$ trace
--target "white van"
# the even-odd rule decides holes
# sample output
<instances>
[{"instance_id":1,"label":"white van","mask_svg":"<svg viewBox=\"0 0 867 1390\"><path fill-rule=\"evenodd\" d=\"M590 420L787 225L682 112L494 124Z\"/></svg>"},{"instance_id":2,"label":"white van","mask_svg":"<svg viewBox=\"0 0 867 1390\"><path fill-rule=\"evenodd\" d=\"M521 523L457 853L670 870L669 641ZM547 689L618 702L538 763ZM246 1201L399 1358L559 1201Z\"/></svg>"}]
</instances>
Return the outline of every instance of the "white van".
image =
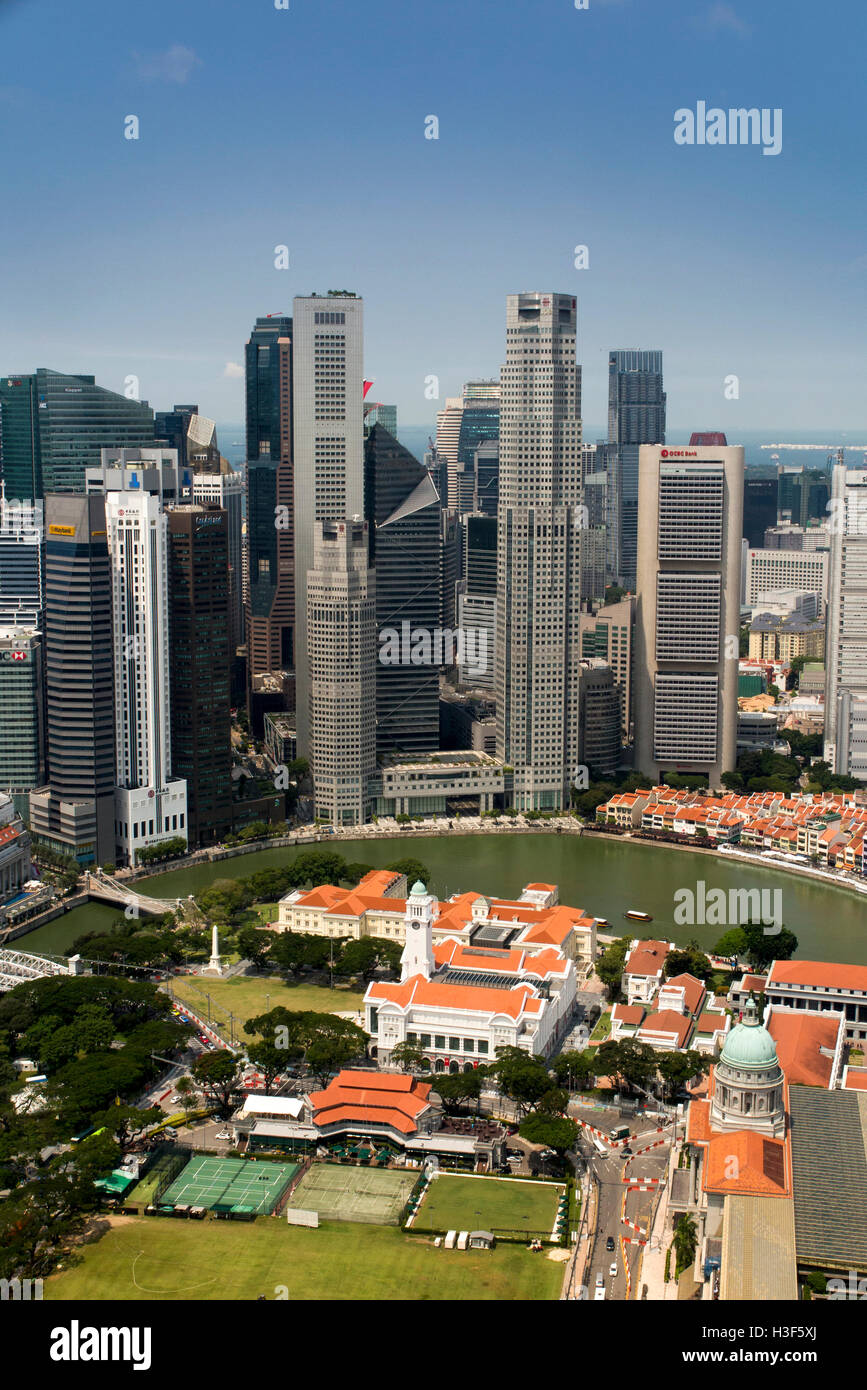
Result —
<instances>
[{"instance_id":1,"label":"white van","mask_svg":"<svg viewBox=\"0 0 867 1390\"><path fill-rule=\"evenodd\" d=\"M606 1295L604 1287L597 1287L595 1291L594 1297L594 1301L605 1301Z\"/></svg>"}]
</instances>

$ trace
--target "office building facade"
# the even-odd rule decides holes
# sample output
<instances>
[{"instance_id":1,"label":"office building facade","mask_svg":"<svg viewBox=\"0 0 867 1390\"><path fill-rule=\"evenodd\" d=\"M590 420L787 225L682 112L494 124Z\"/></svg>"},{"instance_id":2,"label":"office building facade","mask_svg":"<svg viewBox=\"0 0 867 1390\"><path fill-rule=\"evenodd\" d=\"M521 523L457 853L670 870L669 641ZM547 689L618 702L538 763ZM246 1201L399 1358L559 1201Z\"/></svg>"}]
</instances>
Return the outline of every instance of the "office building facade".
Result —
<instances>
[{"instance_id":1,"label":"office building facade","mask_svg":"<svg viewBox=\"0 0 867 1390\"><path fill-rule=\"evenodd\" d=\"M194 504L174 507L167 513L168 541L169 608L171 643L171 761L173 777L186 782L188 843L195 846L219 842L232 828L229 656L229 618L228 515L219 507Z\"/></svg>"},{"instance_id":2,"label":"office building facade","mask_svg":"<svg viewBox=\"0 0 867 1390\"><path fill-rule=\"evenodd\" d=\"M44 594L44 506L42 501L17 500L7 501L0 482L0 625L30 628L40 628Z\"/></svg>"},{"instance_id":3,"label":"office building facade","mask_svg":"<svg viewBox=\"0 0 867 1390\"><path fill-rule=\"evenodd\" d=\"M112 594L104 495L48 495L45 500L45 581L44 644L47 783L30 794L31 829L35 837L56 851L77 858L82 865L115 861L114 805L115 765L112 633Z\"/></svg>"},{"instance_id":4,"label":"office building facade","mask_svg":"<svg viewBox=\"0 0 867 1390\"><path fill-rule=\"evenodd\" d=\"M823 607L828 600L829 571L829 550L801 551L766 549L747 549L745 579L745 604L755 607L759 595L779 591L798 591L817 595Z\"/></svg>"},{"instance_id":5,"label":"office building facade","mask_svg":"<svg viewBox=\"0 0 867 1390\"><path fill-rule=\"evenodd\" d=\"M710 787L720 787L722 773L736 767L738 654L744 453L742 447L710 446L681 449L642 446L640 464L638 558L634 672L635 767L660 780L665 772L707 775Z\"/></svg>"},{"instance_id":6,"label":"office building facade","mask_svg":"<svg viewBox=\"0 0 867 1390\"><path fill-rule=\"evenodd\" d=\"M83 492L86 468L99 465L101 447L154 445L154 414L146 403L96 385L94 376L66 374L43 368L34 373L0 377L0 436L3 445L0 460L7 498L36 500L49 492Z\"/></svg>"},{"instance_id":7,"label":"office building facade","mask_svg":"<svg viewBox=\"0 0 867 1390\"><path fill-rule=\"evenodd\" d=\"M579 635L582 660L602 660L612 668L621 714L622 735L626 739L631 738L632 712L633 645L633 631L636 599L630 595L616 603L602 606L593 613L582 614L579 619Z\"/></svg>"},{"instance_id":8,"label":"office building facade","mask_svg":"<svg viewBox=\"0 0 867 1390\"><path fill-rule=\"evenodd\" d=\"M109 491L104 495L112 598L112 645L116 784L115 825L118 862L136 864L138 851L167 839L188 838L186 782L173 776L171 751L170 624L168 589L167 519L158 496L144 491Z\"/></svg>"},{"instance_id":9,"label":"office building facade","mask_svg":"<svg viewBox=\"0 0 867 1390\"><path fill-rule=\"evenodd\" d=\"M293 383L295 575L297 612L306 613L307 572L312 567L315 523L364 516L363 329L363 301L355 295L338 293L295 298L293 305L294 339ZM310 669L306 631L300 622L296 628L296 721L299 756L311 758L311 712Z\"/></svg>"},{"instance_id":10,"label":"office building facade","mask_svg":"<svg viewBox=\"0 0 867 1390\"><path fill-rule=\"evenodd\" d=\"M500 501L498 519L497 639L495 661L497 712L497 757L511 769L513 804L518 811L568 807L575 769L580 765L579 677L580 653L578 634L581 536L581 452L580 373L576 360L576 299L570 295L527 293L508 296L506 358L501 377L500 444Z\"/></svg>"},{"instance_id":11,"label":"office building facade","mask_svg":"<svg viewBox=\"0 0 867 1390\"><path fill-rule=\"evenodd\" d=\"M609 355L608 441L617 447L618 550L621 582L634 591L636 582L639 479L639 450L641 445L665 443L666 411L666 396L663 389L662 352L654 350L613 350Z\"/></svg>"},{"instance_id":12,"label":"office building facade","mask_svg":"<svg viewBox=\"0 0 867 1390\"><path fill-rule=\"evenodd\" d=\"M233 470L229 472L195 472L192 478L192 500L203 507L218 507L226 513L228 597L229 653L231 659L245 640L245 617L242 572L242 547L243 505L245 486L242 476Z\"/></svg>"},{"instance_id":13,"label":"office building facade","mask_svg":"<svg viewBox=\"0 0 867 1390\"><path fill-rule=\"evenodd\" d=\"M310 746L315 813L337 826L360 825L370 818L369 786L376 769L376 596L374 572L369 563L368 522L349 519L314 522L314 564L308 573L306 590L309 675Z\"/></svg>"},{"instance_id":14,"label":"office building facade","mask_svg":"<svg viewBox=\"0 0 867 1390\"><path fill-rule=\"evenodd\" d=\"M825 756L837 772L857 777L867 776L867 747L864 712L867 695L867 471L836 465L833 472L830 567L827 618L825 711Z\"/></svg>"},{"instance_id":15,"label":"office building facade","mask_svg":"<svg viewBox=\"0 0 867 1390\"><path fill-rule=\"evenodd\" d=\"M378 652L376 671L376 753L431 752L439 747L439 668L410 660L410 642L399 642L405 630L431 632L439 625L440 500L428 470L379 423L369 429L365 443L364 481L365 513L369 528L370 562L375 569ZM398 634L398 644L389 653L388 636Z\"/></svg>"},{"instance_id":16,"label":"office building facade","mask_svg":"<svg viewBox=\"0 0 867 1390\"><path fill-rule=\"evenodd\" d=\"M0 625L0 790L10 795L19 814L29 821L29 793L43 784L45 780L42 664L42 634L34 630Z\"/></svg>"},{"instance_id":17,"label":"office building facade","mask_svg":"<svg viewBox=\"0 0 867 1390\"><path fill-rule=\"evenodd\" d=\"M293 374L292 370L293 332L291 316L276 314L258 318L245 348L246 414L247 554L249 582L245 627L248 652L248 679L276 672L291 672L295 666L295 540L293 468Z\"/></svg>"}]
</instances>

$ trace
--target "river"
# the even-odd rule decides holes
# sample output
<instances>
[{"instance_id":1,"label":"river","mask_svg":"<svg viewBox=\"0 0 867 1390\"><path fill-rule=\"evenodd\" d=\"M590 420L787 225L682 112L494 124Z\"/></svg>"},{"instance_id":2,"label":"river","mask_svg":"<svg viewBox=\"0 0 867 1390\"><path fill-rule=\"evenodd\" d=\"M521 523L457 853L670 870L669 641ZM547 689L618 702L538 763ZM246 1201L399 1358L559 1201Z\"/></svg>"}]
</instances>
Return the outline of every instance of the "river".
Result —
<instances>
[{"instance_id":1,"label":"river","mask_svg":"<svg viewBox=\"0 0 867 1390\"><path fill-rule=\"evenodd\" d=\"M783 923L798 936L800 958L867 964L867 902L846 891L797 875L659 845L589 836L497 833L380 840L335 841L327 845L352 861L380 867L405 856L418 858L431 870L433 891L441 897L470 889L501 897L514 897L528 882L558 883L561 901L609 920L611 933L639 932L639 926L625 921L622 914L631 907L651 913L654 921L644 932L682 943L693 937L708 950L726 928L716 925L674 926L674 892L703 880L708 888L756 887L780 890ZM269 850L154 876L147 880L147 893L174 898L197 892L220 878L247 876L260 869L284 864L302 850L295 847ZM18 948L63 952L81 933L105 926L118 917L118 908L93 904L79 908L18 940Z\"/></svg>"}]
</instances>

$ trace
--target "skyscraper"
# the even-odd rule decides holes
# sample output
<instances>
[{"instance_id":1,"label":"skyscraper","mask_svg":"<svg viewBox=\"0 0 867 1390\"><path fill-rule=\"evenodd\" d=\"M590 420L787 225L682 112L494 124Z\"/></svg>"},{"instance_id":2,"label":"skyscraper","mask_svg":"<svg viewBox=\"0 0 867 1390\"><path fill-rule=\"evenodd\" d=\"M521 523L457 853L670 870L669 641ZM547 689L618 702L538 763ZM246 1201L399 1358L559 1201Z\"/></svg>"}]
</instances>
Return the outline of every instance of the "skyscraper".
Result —
<instances>
[{"instance_id":1,"label":"skyscraper","mask_svg":"<svg viewBox=\"0 0 867 1390\"><path fill-rule=\"evenodd\" d=\"M569 804L570 789L580 762L578 637L581 525L581 456L580 371L576 362L576 299L566 294L525 293L507 297L506 361L501 375L500 464L500 500L498 523L497 644L495 663L497 700L497 756L513 769L513 804L517 810L558 809Z\"/></svg>"},{"instance_id":2,"label":"skyscraper","mask_svg":"<svg viewBox=\"0 0 867 1390\"><path fill-rule=\"evenodd\" d=\"M759 548L764 545L764 537L766 529L775 527L777 519L777 491L778 487L776 472L770 474L762 473L757 470L752 470L746 474L744 486L744 504L743 525L744 535L750 547Z\"/></svg>"},{"instance_id":3,"label":"skyscraper","mask_svg":"<svg viewBox=\"0 0 867 1390\"><path fill-rule=\"evenodd\" d=\"M34 374L0 377L0 460L7 498L36 499L48 492L83 492L86 467L98 465L102 446L145 446L154 444L154 414L146 403L97 386L93 376L65 374L41 367Z\"/></svg>"},{"instance_id":4,"label":"skyscraper","mask_svg":"<svg viewBox=\"0 0 867 1390\"><path fill-rule=\"evenodd\" d=\"M422 629L431 630L439 624L440 500L428 470L381 425L372 426L365 442L365 515L369 523L370 560L375 570L377 628L381 642L383 630ZM378 660L376 670L376 745L378 753L437 751L439 744L439 668L400 661L391 664Z\"/></svg>"},{"instance_id":5,"label":"skyscraper","mask_svg":"<svg viewBox=\"0 0 867 1390\"><path fill-rule=\"evenodd\" d=\"M173 776L186 782L189 844L210 844L222 839L232 829L231 752L230 726L228 517L225 511L215 506L181 505L168 510L168 524L171 657L171 755Z\"/></svg>"},{"instance_id":6,"label":"skyscraper","mask_svg":"<svg viewBox=\"0 0 867 1390\"><path fill-rule=\"evenodd\" d=\"M665 442L666 398L663 387L661 350L614 350L609 355L608 441L617 446L617 488L620 538L618 547L621 581L633 590L636 582L639 476L639 447L644 444L660 444Z\"/></svg>"},{"instance_id":7,"label":"skyscraper","mask_svg":"<svg viewBox=\"0 0 867 1390\"><path fill-rule=\"evenodd\" d=\"M363 300L343 291L295 298L293 305L294 339L293 388L295 581L297 612L306 613L307 572L313 565L314 522L364 516L363 337ZM306 630L298 623L295 642L297 739L299 756L311 756L310 706L310 680ZM251 547L251 584L254 571L254 555Z\"/></svg>"},{"instance_id":8,"label":"skyscraper","mask_svg":"<svg viewBox=\"0 0 867 1390\"><path fill-rule=\"evenodd\" d=\"M242 574L242 545L244 481L239 473L233 471L194 473L192 477L192 494L194 502L208 506L217 506L226 512L228 583L229 657L231 662L238 647L244 643L245 622Z\"/></svg>"},{"instance_id":9,"label":"skyscraper","mask_svg":"<svg viewBox=\"0 0 867 1390\"><path fill-rule=\"evenodd\" d=\"M500 384L497 379L472 381L465 383L460 397L446 399L444 410L437 414L436 451L446 458L448 474L447 505L452 510L460 510L457 480L458 466L462 464L468 472L473 472L475 450L480 444L497 439L499 434Z\"/></svg>"},{"instance_id":10,"label":"skyscraper","mask_svg":"<svg viewBox=\"0 0 867 1390\"><path fill-rule=\"evenodd\" d=\"M44 595L44 508L41 500L35 502L27 500L8 502L3 495L3 484L0 480L0 623L36 629L41 627Z\"/></svg>"},{"instance_id":11,"label":"skyscraper","mask_svg":"<svg viewBox=\"0 0 867 1390\"><path fill-rule=\"evenodd\" d=\"M710 787L720 787L722 773L734 769L736 761L737 705L744 452L742 447L714 446L677 449L643 445L640 460L638 559L634 668L635 767L656 778L666 772L707 774Z\"/></svg>"},{"instance_id":12,"label":"skyscraper","mask_svg":"<svg viewBox=\"0 0 867 1390\"><path fill-rule=\"evenodd\" d=\"M76 857L81 864L115 862L114 803L115 769L111 587L104 496L96 495L48 495L45 500L45 663L47 784L30 795L31 827L35 837L56 851Z\"/></svg>"},{"instance_id":13,"label":"skyscraper","mask_svg":"<svg viewBox=\"0 0 867 1390\"><path fill-rule=\"evenodd\" d=\"M457 626L471 645L465 649L466 659L458 662L458 679L461 684L474 688L494 689L494 658L496 635L497 556L497 520L495 516L472 514L463 518L464 534L462 579L458 591Z\"/></svg>"},{"instance_id":14,"label":"skyscraper","mask_svg":"<svg viewBox=\"0 0 867 1390\"><path fill-rule=\"evenodd\" d=\"M179 464L187 467L187 435L191 417L198 414L198 404L175 404L171 411L154 413L154 442L177 450Z\"/></svg>"},{"instance_id":15,"label":"skyscraper","mask_svg":"<svg viewBox=\"0 0 867 1390\"><path fill-rule=\"evenodd\" d=\"M310 747L316 815L326 818L336 826L361 824L370 817L368 786L376 767L376 605L374 573L369 564L367 522L359 520L314 521L314 554L306 589L309 674Z\"/></svg>"},{"instance_id":16,"label":"skyscraper","mask_svg":"<svg viewBox=\"0 0 867 1390\"><path fill-rule=\"evenodd\" d=\"M292 435L292 318L278 314L258 318L245 349L246 383L247 526L249 593L246 626L248 653L248 679L271 672L291 672L295 665L295 613L293 452Z\"/></svg>"},{"instance_id":17,"label":"skyscraper","mask_svg":"<svg viewBox=\"0 0 867 1390\"><path fill-rule=\"evenodd\" d=\"M169 649L170 643L166 516L158 496L147 491L106 491L105 514L109 550L113 624L114 716L116 783L115 814L118 859L135 865L139 850L167 839L188 838L186 784L172 775Z\"/></svg>"},{"instance_id":18,"label":"skyscraper","mask_svg":"<svg viewBox=\"0 0 867 1390\"><path fill-rule=\"evenodd\" d=\"M825 756L837 772L859 778L867 778L867 470L850 469L838 464L833 468L830 524L830 574L826 628Z\"/></svg>"},{"instance_id":19,"label":"skyscraper","mask_svg":"<svg viewBox=\"0 0 867 1390\"><path fill-rule=\"evenodd\" d=\"M42 669L42 634L34 630L0 624L0 790L11 795L19 813L29 822L29 792L43 784L45 777Z\"/></svg>"}]
</instances>

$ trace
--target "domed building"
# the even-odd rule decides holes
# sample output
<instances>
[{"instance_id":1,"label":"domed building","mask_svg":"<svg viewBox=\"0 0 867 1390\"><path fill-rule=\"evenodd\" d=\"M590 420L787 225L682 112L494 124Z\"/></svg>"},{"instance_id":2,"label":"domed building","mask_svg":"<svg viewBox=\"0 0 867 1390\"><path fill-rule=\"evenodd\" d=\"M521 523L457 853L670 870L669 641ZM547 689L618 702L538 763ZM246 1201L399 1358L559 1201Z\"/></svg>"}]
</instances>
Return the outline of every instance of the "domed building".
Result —
<instances>
[{"instance_id":1,"label":"domed building","mask_svg":"<svg viewBox=\"0 0 867 1390\"><path fill-rule=\"evenodd\" d=\"M714 1087L710 1108L710 1125L714 1131L754 1131L773 1138L784 1138L786 1130L783 1071L780 1065L774 1040L762 1023L755 1001L750 997L741 1022L730 1031L715 1069Z\"/></svg>"}]
</instances>

